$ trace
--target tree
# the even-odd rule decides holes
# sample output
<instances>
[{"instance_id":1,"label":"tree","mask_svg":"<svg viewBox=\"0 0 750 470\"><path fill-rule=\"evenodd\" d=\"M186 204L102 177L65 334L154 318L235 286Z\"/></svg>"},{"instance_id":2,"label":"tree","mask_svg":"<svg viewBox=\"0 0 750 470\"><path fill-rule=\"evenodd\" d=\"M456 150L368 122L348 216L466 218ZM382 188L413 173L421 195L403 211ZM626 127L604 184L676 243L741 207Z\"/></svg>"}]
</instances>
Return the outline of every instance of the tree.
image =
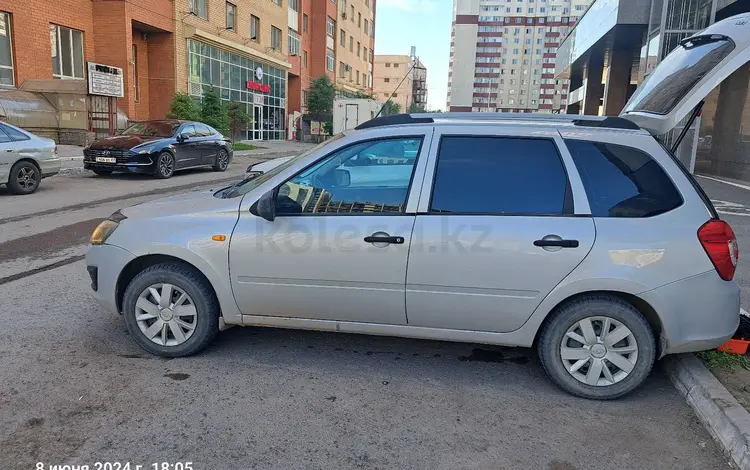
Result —
<instances>
[{"instance_id":1,"label":"tree","mask_svg":"<svg viewBox=\"0 0 750 470\"><path fill-rule=\"evenodd\" d=\"M413 103L409 105L408 112L409 113L423 113L428 112L423 105L418 105L417 103Z\"/></svg>"},{"instance_id":2,"label":"tree","mask_svg":"<svg viewBox=\"0 0 750 470\"><path fill-rule=\"evenodd\" d=\"M384 103L383 108L380 115L384 116L398 114L401 112L401 105L388 100Z\"/></svg>"},{"instance_id":3,"label":"tree","mask_svg":"<svg viewBox=\"0 0 750 470\"><path fill-rule=\"evenodd\" d=\"M220 96L218 92L214 87L210 87L205 92L202 100L200 113L201 121L221 131L227 131L228 127L227 113L226 110L222 104Z\"/></svg>"},{"instance_id":4,"label":"tree","mask_svg":"<svg viewBox=\"0 0 750 470\"><path fill-rule=\"evenodd\" d=\"M308 93L308 109L310 113L319 117L332 115L333 109L333 103L335 96L335 87L330 78L326 75L322 75L312 81Z\"/></svg>"},{"instance_id":5,"label":"tree","mask_svg":"<svg viewBox=\"0 0 750 470\"><path fill-rule=\"evenodd\" d=\"M176 93L173 98L172 102L170 103L169 110L167 117L171 119L199 120L200 116L200 108L194 99L188 93Z\"/></svg>"},{"instance_id":6,"label":"tree","mask_svg":"<svg viewBox=\"0 0 750 470\"><path fill-rule=\"evenodd\" d=\"M236 135L241 131L246 128L247 124L251 122L252 120L250 116L247 112L246 105L243 103L233 101L229 103L227 109L228 123L231 134L230 136L233 141Z\"/></svg>"}]
</instances>

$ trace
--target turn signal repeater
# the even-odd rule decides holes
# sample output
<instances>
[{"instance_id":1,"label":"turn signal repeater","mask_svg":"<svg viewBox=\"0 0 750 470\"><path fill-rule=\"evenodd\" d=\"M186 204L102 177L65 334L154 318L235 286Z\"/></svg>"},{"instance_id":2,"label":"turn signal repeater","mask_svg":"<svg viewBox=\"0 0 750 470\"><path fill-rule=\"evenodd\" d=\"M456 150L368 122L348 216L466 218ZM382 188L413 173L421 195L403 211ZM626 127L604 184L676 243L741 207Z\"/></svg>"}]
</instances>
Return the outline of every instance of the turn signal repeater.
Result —
<instances>
[{"instance_id":1,"label":"turn signal repeater","mask_svg":"<svg viewBox=\"0 0 750 470\"><path fill-rule=\"evenodd\" d=\"M221 234L217 234L217 235L212 236L212 240L219 242L223 242L227 239L226 235Z\"/></svg>"}]
</instances>

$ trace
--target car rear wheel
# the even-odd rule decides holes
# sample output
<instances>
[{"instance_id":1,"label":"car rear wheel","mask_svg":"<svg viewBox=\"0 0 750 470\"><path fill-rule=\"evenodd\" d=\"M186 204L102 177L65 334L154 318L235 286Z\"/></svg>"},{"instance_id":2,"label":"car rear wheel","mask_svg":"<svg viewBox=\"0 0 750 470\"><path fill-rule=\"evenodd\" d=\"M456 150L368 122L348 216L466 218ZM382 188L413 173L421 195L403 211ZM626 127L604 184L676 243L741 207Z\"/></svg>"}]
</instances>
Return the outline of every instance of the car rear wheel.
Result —
<instances>
[{"instance_id":1,"label":"car rear wheel","mask_svg":"<svg viewBox=\"0 0 750 470\"><path fill-rule=\"evenodd\" d=\"M112 174L113 172L112 170L96 169L92 169L92 170L96 175L101 176L108 176Z\"/></svg>"},{"instance_id":2,"label":"car rear wheel","mask_svg":"<svg viewBox=\"0 0 750 470\"><path fill-rule=\"evenodd\" d=\"M213 167L215 171L223 172L227 169L229 162L229 156L226 150L221 149L218 153L216 157L216 161Z\"/></svg>"},{"instance_id":3,"label":"car rear wheel","mask_svg":"<svg viewBox=\"0 0 750 470\"><path fill-rule=\"evenodd\" d=\"M539 336L538 349L543 367L553 381L562 389L580 397L603 400L619 398L633 391L646 379L654 364L656 353L655 339L651 327L637 309L619 298L611 296L584 296L561 306L545 324Z\"/></svg>"},{"instance_id":4,"label":"car rear wheel","mask_svg":"<svg viewBox=\"0 0 750 470\"><path fill-rule=\"evenodd\" d=\"M14 194L22 195L31 194L37 190L41 179L41 175L39 170L34 164L29 161L20 161L13 165L10 172L8 180L8 186Z\"/></svg>"},{"instance_id":5,"label":"car rear wheel","mask_svg":"<svg viewBox=\"0 0 750 470\"><path fill-rule=\"evenodd\" d=\"M211 342L218 332L218 325L220 310L218 301L208 281L192 267L179 263L162 263L148 268L137 275L127 287L123 300L123 315L126 326L130 334L141 347L153 354L168 357L178 357L192 355L202 350Z\"/></svg>"},{"instance_id":6,"label":"car rear wheel","mask_svg":"<svg viewBox=\"0 0 750 470\"><path fill-rule=\"evenodd\" d=\"M160 179L165 179L169 178L174 174L175 164L175 159L173 155L168 151L164 151L157 156L156 165L154 171L155 176Z\"/></svg>"}]
</instances>

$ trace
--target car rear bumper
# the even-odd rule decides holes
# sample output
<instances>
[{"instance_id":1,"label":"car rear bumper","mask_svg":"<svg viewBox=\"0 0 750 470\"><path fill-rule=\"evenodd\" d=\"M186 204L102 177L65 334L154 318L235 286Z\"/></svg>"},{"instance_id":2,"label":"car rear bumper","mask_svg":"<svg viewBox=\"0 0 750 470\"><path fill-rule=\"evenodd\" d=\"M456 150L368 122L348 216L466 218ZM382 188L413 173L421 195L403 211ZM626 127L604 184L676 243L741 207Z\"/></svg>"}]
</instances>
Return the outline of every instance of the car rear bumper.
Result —
<instances>
[{"instance_id":1,"label":"car rear bumper","mask_svg":"<svg viewBox=\"0 0 750 470\"><path fill-rule=\"evenodd\" d=\"M91 279L91 288L92 294L101 305L108 310L115 313L120 313L117 300L117 282L122 271L136 256L124 249L111 245L103 245L89 245L86 255L86 264L88 273Z\"/></svg>"},{"instance_id":2,"label":"car rear bumper","mask_svg":"<svg viewBox=\"0 0 750 470\"><path fill-rule=\"evenodd\" d=\"M638 295L653 307L659 316L662 324L662 340L664 347L663 354L671 354L700 351L715 348L723 344L734 335L739 324L740 316L740 289L736 282L723 280L713 270Z\"/></svg>"},{"instance_id":3,"label":"car rear bumper","mask_svg":"<svg viewBox=\"0 0 750 470\"><path fill-rule=\"evenodd\" d=\"M44 178L58 174L61 168L61 162L59 157L52 158L38 161L39 166L42 177Z\"/></svg>"}]
</instances>

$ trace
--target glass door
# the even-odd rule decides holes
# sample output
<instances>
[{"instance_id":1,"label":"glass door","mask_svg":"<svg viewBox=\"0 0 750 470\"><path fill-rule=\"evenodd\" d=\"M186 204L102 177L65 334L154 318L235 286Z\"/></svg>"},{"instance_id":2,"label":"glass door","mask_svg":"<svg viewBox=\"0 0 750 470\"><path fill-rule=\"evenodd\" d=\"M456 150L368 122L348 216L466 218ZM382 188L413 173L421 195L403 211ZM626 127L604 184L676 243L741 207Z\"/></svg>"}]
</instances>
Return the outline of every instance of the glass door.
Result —
<instances>
[{"instance_id":1,"label":"glass door","mask_svg":"<svg viewBox=\"0 0 750 470\"><path fill-rule=\"evenodd\" d=\"M262 119L263 121L262 112L262 106L258 105L254 105L253 110L252 138L251 140L262 140Z\"/></svg>"}]
</instances>

